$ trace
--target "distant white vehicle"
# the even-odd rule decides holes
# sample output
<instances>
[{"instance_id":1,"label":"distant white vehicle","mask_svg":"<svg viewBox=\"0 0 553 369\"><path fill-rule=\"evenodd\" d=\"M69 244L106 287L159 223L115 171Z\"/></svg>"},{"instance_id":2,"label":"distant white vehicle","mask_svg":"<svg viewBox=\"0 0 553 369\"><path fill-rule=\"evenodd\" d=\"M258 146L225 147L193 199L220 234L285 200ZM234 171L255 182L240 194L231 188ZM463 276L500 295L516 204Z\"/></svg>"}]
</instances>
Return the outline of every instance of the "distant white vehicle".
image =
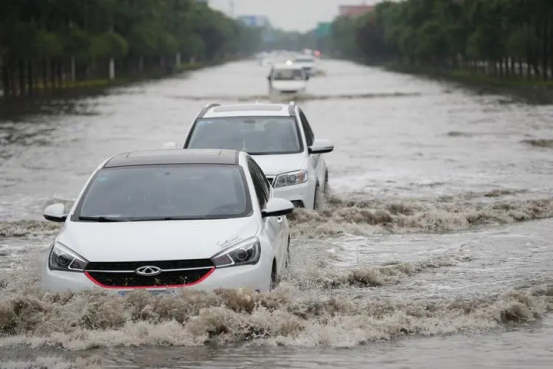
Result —
<instances>
[{"instance_id":1,"label":"distant white vehicle","mask_svg":"<svg viewBox=\"0 0 553 369\"><path fill-rule=\"evenodd\" d=\"M300 66L307 75L310 76L314 75L317 72L316 67L316 61L314 57L310 55L299 55L294 58L293 63L294 64Z\"/></svg>"},{"instance_id":2,"label":"distant white vehicle","mask_svg":"<svg viewBox=\"0 0 553 369\"><path fill-rule=\"evenodd\" d=\"M273 65L267 78L269 82L269 95L280 94L300 94L305 93L309 76L305 72L302 67L293 63Z\"/></svg>"}]
</instances>

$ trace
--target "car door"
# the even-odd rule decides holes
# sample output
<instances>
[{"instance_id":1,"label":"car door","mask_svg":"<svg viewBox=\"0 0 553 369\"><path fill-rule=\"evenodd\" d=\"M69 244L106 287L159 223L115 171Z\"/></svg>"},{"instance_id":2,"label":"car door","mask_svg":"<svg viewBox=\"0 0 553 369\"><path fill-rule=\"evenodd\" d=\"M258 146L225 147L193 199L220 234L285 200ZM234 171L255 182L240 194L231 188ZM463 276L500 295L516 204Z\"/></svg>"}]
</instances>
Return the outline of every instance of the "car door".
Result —
<instances>
[{"instance_id":1,"label":"car door","mask_svg":"<svg viewBox=\"0 0 553 369\"><path fill-rule=\"evenodd\" d=\"M282 216L277 217L268 217L263 220L266 228L268 237L270 237L275 248L275 255L277 255L277 262L280 271L283 266L281 263L283 263L285 259L285 253L287 249L287 244L288 234L286 218ZM264 173L257 163L250 156L248 159L249 171L255 175L262 197L263 205L261 205L261 209L263 209L268 200L272 197L272 189Z\"/></svg>"},{"instance_id":2,"label":"car door","mask_svg":"<svg viewBox=\"0 0 553 369\"><path fill-rule=\"evenodd\" d=\"M309 168L314 170L316 175L319 180L320 186L324 186L324 182L325 170L324 160L321 158L321 154L309 154ZM300 118L303 129L308 147L312 146L314 142L315 138L313 131L305 115L301 109L299 110Z\"/></svg>"}]
</instances>

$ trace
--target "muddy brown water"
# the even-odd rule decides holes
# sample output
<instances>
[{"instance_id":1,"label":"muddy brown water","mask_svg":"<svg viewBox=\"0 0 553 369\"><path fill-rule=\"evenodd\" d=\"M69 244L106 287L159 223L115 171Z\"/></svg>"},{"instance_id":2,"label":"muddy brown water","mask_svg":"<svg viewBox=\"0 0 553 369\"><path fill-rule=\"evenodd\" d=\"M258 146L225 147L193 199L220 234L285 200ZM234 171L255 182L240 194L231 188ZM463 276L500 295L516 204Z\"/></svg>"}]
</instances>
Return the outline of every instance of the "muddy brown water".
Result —
<instances>
[{"instance_id":1,"label":"muddy brown water","mask_svg":"<svg viewBox=\"0 0 553 369\"><path fill-rule=\"evenodd\" d=\"M310 79L307 95L297 97L318 137L334 141L337 150L325 156L330 170L331 193L319 212L299 211L292 216L293 266L276 292L259 295L246 290L199 293L186 292L176 297L155 297L139 292L121 298L96 292L54 295L39 291L37 269L58 228L40 219L44 206L57 201L72 201L92 170L105 158L123 151L160 148L167 141L181 142L195 114L208 102L262 101L267 97L266 70L246 60L167 79L136 84L87 95L43 99L0 106L0 368L262 367L303 368L320 367L447 368L551 368L553 364L553 247L550 234L553 227L553 151L547 143L553 139L553 105L530 105L500 96L477 94L452 84L431 81L340 61L322 61L326 75Z\"/></svg>"}]
</instances>

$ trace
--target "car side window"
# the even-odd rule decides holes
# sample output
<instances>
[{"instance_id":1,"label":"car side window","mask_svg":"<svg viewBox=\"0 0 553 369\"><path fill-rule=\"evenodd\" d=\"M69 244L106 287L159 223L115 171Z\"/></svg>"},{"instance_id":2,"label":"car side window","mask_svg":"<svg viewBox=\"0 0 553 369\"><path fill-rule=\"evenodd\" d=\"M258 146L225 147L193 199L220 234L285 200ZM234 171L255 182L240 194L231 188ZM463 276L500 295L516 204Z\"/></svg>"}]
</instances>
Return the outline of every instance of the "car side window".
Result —
<instances>
[{"instance_id":1,"label":"car side window","mask_svg":"<svg viewBox=\"0 0 553 369\"><path fill-rule=\"evenodd\" d=\"M270 196L271 186L268 181L263 171L259 166L254 160L250 158L249 160L256 171L259 177L260 182L261 182L264 193L267 200L268 200Z\"/></svg>"},{"instance_id":2,"label":"car side window","mask_svg":"<svg viewBox=\"0 0 553 369\"><path fill-rule=\"evenodd\" d=\"M252 160L248 160L248 166L252 179L260 207L262 209L264 208L268 200L268 196L266 196L263 186L262 182L256 169Z\"/></svg>"},{"instance_id":3,"label":"car side window","mask_svg":"<svg viewBox=\"0 0 553 369\"><path fill-rule=\"evenodd\" d=\"M306 136L307 146L312 146L314 142L314 134L303 112L301 110L300 112L300 118L305 135Z\"/></svg>"}]
</instances>

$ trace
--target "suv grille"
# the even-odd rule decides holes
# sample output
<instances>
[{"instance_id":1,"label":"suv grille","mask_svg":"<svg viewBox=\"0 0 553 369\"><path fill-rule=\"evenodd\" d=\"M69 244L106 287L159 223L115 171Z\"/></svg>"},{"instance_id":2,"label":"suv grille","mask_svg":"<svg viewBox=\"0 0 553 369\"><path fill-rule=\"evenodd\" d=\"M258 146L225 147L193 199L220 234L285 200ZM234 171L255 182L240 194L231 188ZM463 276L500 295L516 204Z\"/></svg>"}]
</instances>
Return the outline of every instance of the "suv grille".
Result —
<instances>
[{"instance_id":1,"label":"suv grille","mask_svg":"<svg viewBox=\"0 0 553 369\"><path fill-rule=\"evenodd\" d=\"M196 283L207 276L214 270L214 266L211 260L207 259L199 259L197 260L157 261L135 262L93 262L89 263L85 271L86 275L94 282L104 287L151 287L184 286ZM162 269L159 274L151 276L137 275L136 270L142 266L154 266Z\"/></svg>"}]
</instances>

